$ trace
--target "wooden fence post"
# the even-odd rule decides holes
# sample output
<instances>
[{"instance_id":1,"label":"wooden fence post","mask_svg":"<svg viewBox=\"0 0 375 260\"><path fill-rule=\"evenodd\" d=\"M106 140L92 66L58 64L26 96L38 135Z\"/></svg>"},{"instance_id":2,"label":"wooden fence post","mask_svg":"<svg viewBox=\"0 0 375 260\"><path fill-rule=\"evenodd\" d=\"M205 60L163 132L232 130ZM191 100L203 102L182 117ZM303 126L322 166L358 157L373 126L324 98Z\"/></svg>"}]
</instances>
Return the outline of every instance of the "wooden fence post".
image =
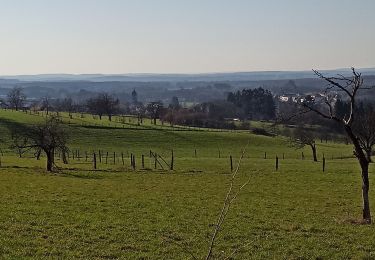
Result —
<instances>
[{"instance_id":1,"label":"wooden fence post","mask_svg":"<svg viewBox=\"0 0 375 260\"><path fill-rule=\"evenodd\" d=\"M171 157L170 170L173 170L174 166L174 153L172 149L171 153Z\"/></svg>"},{"instance_id":2,"label":"wooden fence post","mask_svg":"<svg viewBox=\"0 0 375 260\"><path fill-rule=\"evenodd\" d=\"M106 152L106 164L108 164L108 158L109 152Z\"/></svg>"},{"instance_id":3,"label":"wooden fence post","mask_svg":"<svg viewBox=\"0 0 375 260\"><path fill-rule=\"evenodd\" d=\"M101 164L102 160L102 156L100 148L99 150L99 161Z\"/></svg>"},{"instance_id":4,"label":"wooden fence post","mask_svg":"<svg viewBox=\"0 0 375 260\"><path fill-rule=\"evenodd\" d=\"M195 148L195 158L197 158L197 150Z\"/></svg>"},{"instance_id":5,"label":"wooden fence post","mask_svg":"<svg viewBox=\"0 0 375 260\"><path fill-rule=\"evenodd\" d=\"M136 170L136 158L134 154L133 157L133 170Z\"/></svg>"},{"instance_id":6,"label":"wooden fence post","mask_svg":"<svg viewBox=\"0 0 375 260\"><path fill-rule=\"evenodd\" d=\"M96 158L96 154L94 151L93 158L93 165L94 169L97 169L97 162Z\"/></svg>"},{"instance_id":7,"label":"wooden fence post","mask_svg":"<svg viewBox=\"0 0 375 260\"><path fill-rule=\"evenodd\" d=\"M113 156L113 162L115 166L116 163L116 153L114 151Z\"/></svg>"},{"instance_id":8,"label":"wooden fence post","mask_svg":"<svg viewBox=\"0 0 375 260\"><path fill-rule=\"evenodd\" d=\"M279 165L279 159L277 155L276 156L276 163L275 161L276 165L275 164L276 171L278 171Z\"/></svg>"},{"instance_id":9,"label":"wooden fence post","mask_svg":"<svg viewBox=\"0 0 375 260\"><path fill-rule=\"evenodd\" d=\"M157 169L157 155L158 154L154 153L154 160L155 158L154 163L154 169Z\"/></svg>"},{"instance_id":10,"label":"wooden fence post","mask_svg":"<svg viewBox=\"0 0 375 260\"><path fill-rule=\"evenodd\" d=\"M322 167L323 172L325 172L325 168L326 162L325 156L323 154Z\"/></svg>"},{"instance_id":11,"label":"wooden fence post","mask_svg":"<svg viewBox=\"0 0 375 260\"><path fill-rule=\"evenodd\" d=\"M144 169L145 168L144 163L144 155L142 153L142 169Z\"/></svg>"},{"instance_id":12,"label":"wooden fence post","mask_svg":"<svg viewBox=\"0 0 375 260\"><path fill-rule=\"evenodd\" d=\"M232 155L230 155L230 167L232 173L233 171L233 164Z\"/></svg>"},{"instance_id":13,"label":"wooden fence post","mask_svg":"<svg viewBox=\"0 0 375 260\"><path fill-rule=\"evenodd\" d=\"M264 159L267 159L267 154L268 153L264 152Z\"/></svg>"},{"instance_id":14,"label":"wooden fence post","mask_svg":"<svg viewBox=\"0 0 375 260\"><path fill-rule=\"evenodd\" d=\"M121 153L122 165L124 165L124 159L123 152Z\"/></svg>"}]
</instances>

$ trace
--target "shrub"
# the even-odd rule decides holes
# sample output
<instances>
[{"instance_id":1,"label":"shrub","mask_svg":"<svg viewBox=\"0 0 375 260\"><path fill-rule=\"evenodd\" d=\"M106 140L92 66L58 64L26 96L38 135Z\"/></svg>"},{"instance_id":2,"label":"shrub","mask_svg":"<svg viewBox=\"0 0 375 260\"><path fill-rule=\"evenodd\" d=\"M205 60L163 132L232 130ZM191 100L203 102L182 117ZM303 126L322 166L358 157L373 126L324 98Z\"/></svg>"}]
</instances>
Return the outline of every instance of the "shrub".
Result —
<instances>
[{"instance_id":1,"label":"shrub","mask_svg":"<svg viewBox=\"0 0 375 260\"><path fill-rule=\"evenodd\" d=\"M267 136L275 136L275 135L269 132L265 129L261 128L253 128L252 131L253 134Z\"/></svg>"}]
</instances>

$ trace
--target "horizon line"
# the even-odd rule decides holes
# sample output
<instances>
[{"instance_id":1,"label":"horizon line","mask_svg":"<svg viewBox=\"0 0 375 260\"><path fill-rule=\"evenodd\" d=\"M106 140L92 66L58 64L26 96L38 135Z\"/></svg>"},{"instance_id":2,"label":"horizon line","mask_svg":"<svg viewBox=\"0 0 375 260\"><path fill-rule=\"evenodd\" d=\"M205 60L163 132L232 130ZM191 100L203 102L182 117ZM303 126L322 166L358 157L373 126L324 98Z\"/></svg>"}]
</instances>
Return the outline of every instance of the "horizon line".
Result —
<instances>
[{"instance_id":1,"label":"horizon line","mask_svg":"<svg viewBox=\"0 0 375 260\"><path fill-rule=\"evenodd\" d=\"M121 73L100 73L102 72L94 73L67 73L63 72L49 73L24 74L1 74L0 78L5 77L16 77L39 76L65 76L63 75L70 76L88 76L92 75L93 76L97 75L106 76L131 76L164 75L207 75L222 74L259 73L285 73L290 72L294 73L303 72L312 72L313 70L302 69L300 70L252 70L244 71L246 70L240 71L228 71L196 72L164 72L160 73L154 72L143 72ZM348 70L352 69L350 67L346 68L342 67L341 68L319 69L316 70L325 71ZM356 68L356 70L375 70L375 66L373 67L364 67Z\"/></svg>"}]
</instances>

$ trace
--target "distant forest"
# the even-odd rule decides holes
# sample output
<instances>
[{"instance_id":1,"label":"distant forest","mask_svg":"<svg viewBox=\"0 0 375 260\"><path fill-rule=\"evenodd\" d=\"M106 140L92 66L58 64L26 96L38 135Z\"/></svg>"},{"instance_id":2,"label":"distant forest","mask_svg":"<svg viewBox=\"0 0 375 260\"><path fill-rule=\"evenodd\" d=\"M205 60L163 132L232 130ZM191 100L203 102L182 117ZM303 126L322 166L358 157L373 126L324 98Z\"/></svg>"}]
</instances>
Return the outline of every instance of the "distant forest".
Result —
<instances>
[{"instance_id":1,"label":"distant forest","mask_svg":"<svg viewBox=\"0 0 375 260\"><path fill-rule=\"evenodd\" d=\"M98 93L104 92L114 94L122 102L131 102L132 98L131 93L134 89L138 92L138 101L146 102L160 101L167 105L173 97L178 97L181 104L195 104L217 100L226 100L228 93L232 92L241 91L244 89L253 89L261 87L270 91L273 95L314 93L322 89L325 83L322 80L314 78L305 78L303 79L285 79L271 80L243 81L239 80L227 81L152 81L148 82L140 81L103 81L99 82L91 81L22 81L6 79L0 79L0 99L6 97L10 88L17 87L21 87L28 98L33 99L39 99L47 96L53 99L71 98L78 102L85 100L90 97L94 97ZM365 85L371 86L375 86L375 76L364 76ZM371 99L375 99L375 90L366 92L365 98Z\"/></svg>"}]
</instances>

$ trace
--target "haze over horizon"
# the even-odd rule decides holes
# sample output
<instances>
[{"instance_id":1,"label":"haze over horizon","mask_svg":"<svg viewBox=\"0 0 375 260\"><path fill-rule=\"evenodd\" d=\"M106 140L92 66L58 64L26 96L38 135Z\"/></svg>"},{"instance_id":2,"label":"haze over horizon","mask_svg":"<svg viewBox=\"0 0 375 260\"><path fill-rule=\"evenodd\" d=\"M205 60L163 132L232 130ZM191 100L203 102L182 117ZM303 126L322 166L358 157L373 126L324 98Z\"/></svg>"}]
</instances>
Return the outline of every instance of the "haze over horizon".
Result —
<instances>
[{"instance_id":1,"label":"haze over horizon","mask_svg":"<svg viewBox=\"0 0 375 260\"><path fill-rule=\"evenodd\" d=\"M304 1L290 0L283 1L209 0L205 1L161 0L156 4L153 0L135 1L111 0L107 1L91 0L67 0L62 2L42 0L29 1L13 0L0 0L0 32L3 37L0 50L0 75L75 74L182 73L206 73L264 71L299 71L315 69L332 69L353 67L364 68L375 68L375 36L372 31L375 24L375 1L367 0L357 1L355 5L350 0L314 1Z\"/></svg>"}]
</instances>

